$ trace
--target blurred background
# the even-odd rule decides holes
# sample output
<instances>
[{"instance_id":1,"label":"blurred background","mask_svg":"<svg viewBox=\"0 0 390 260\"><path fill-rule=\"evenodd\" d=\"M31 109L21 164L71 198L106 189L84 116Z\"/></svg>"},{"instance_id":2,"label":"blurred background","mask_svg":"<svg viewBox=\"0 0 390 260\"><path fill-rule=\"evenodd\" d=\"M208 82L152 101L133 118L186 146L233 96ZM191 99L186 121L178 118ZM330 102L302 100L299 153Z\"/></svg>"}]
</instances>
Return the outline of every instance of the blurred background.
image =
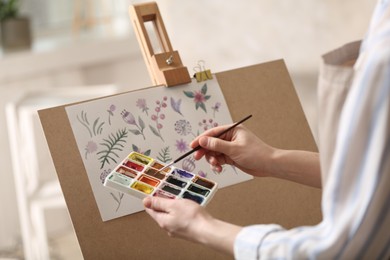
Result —
<instances>
[{"instance_id":1,"label":"blurred background","mask_svg":"<svg viewBox=\"0 0 390 260\"><path fill-rule=\"evenodd\" d=\"M148 1L111 0L0 0L0 146L2 150L0 178L0 259L82 259L80 251L36 112L38 109L144 87L152 85L128 16L128 5ZM218 72L278 59L284 59L289 70L313 134L316 138L317 117L316 108L316 87L320 55L346 42L353 41L364 37L375 2L371 0L315 0L311 1L263 0L232 1L212 0L185 1L179 0L157 0L173 48L179 52L183 62L191 74L200 59L205 61L205 66L213 72Z\"/></svg>"}]
</instances>

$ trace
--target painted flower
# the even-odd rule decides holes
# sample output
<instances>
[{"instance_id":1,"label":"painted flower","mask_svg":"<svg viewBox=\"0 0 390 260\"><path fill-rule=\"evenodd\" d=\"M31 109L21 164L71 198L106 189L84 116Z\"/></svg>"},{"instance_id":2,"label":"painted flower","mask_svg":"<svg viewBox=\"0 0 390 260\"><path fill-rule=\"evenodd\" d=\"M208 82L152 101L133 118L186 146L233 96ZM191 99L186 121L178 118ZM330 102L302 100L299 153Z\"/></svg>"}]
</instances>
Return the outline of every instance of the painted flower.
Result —
<instances>
[{"instance_id":1,"label":"painted flower","mask_svg":"<svg viewBox=\"0 0 390 260\"><path fill-rule=\"evenodd\" d=\"M127 124L136 125L136 122L134 117L133 114L125 110L123 110L121 114L123 119Z\"/></svg>"},{"instance_id":2,"label":"painted flower","mask_svg":"<svg viewBox=\"0 0 390 260\"><path fill-rule=\"evenodd\" d=\"M105 179L109 174L111 171L111 169L107 169L109 170L104 170L100 175L100 179L102 183L103 185L105 180Z\"/></svg>"},{"instance_id":3,"label":"painted flower","mask_svg":"<svg viewBox=\"0 0 390 260\"><path fill-rule=\"evenodd\" d=\"M184 93L187 97L192 98L193 98L193 102L194 100L196 111L199 107L207 113L205 102L211 97L210 95L206 95L207 93L207 84L204 84L200 91L184 91Z\"/></svg>"},{"instance_id":4,"label":"painted flower","mask_svg":"<svg viewBox=\"0 0 390 260\"><path fill-rule=\"evenodd\" d=\"M111 116L114 116L114 113L112 113L116 110L116 106L112 104L107 111L109 114L108 119L110 126L111 124Z\"/></svg>"},{"instance_id":5,"label":"painted flower","mask_svg":"<svg viewBox=\"0 0 390 260\"><path fill-rule=\"evenodd\" d=\"M98 148L96 143L92 141L89 141L86 146L85 149L85 159L87 159L87 155L90 154L91 154L97 151L97 147Z\"/></svg>"},{"instance_id":6,"label":"painted flower","mask_svg":"<svg viewBox=\"0 0 390 260\"><path fill-rule=\"evenodd\" d=\"M214 106L211 107L213 111L213 115L215 118L215 113L218 112L219 112L219 107L220 109L221 103L220 102L216 102Z\"/></svg>"},{"instance_id":7,"label":"painted flower","mask_svg":"<svg viewBox=\"0 0 390 260\"><path fill-rule=\"evenodd\" d=\"M195 168L196 167L195 160L193 157L189 157L185 158L182 162L182 169L188 171L188 172L192 172Z\"/></svg>"},{"instance_id":8,"label":"painted flower","mask_svg":"<svg viewBox=\"0 0 390 260\"><path fill-rule=\"evenodd\" d=\"M181 120L176 121L175 126L175 130L178 134L186 136L192 132L192 127L189 121L183 119Z\"/></svg>"},{"instance_id":9,"label":"painted flower","mask_svg":"<svg viewBox=\"0 0 390 260\"><path fill-rule=\"evenodd\" d=\"M148 111L149 109L146 103L146 100L144 99L138 99L136 102L136 106L142 110L142 112L143 112L147 113L145 114L148 115Z\"/></svg>"},{"instance_id":10,"label":"painted flower","mask_svg":"<svg viewBox=\"0 0 390 260\"><path fill-rule=\"evenodd\" d=\"M202 103L206 101L205 96L204 94L198 91L195 91L194 96L194 102L197 103Z\"/></svg>"},{"instance_id":11,"label":"painted flower","mask_svg":"<svg viewBox=\"0 0 390 260\"><path fill-rule=\"evenodd\" d=\"M183 153L187 151L188 149L188 144L182 139L178 140L176 140L176 149L181 153Z\"/></svg>"},{"instance_id":12,"label":"painted flower","mask_svg":"<svg viewBox=\"0 0 390 260\"><path fill-rule=\"evenodd\" d=\"M127 110L123 110L121 114L124 121L128 124L133 125L137 127L137 129L129 129L129 131L135 135L142 135L145 141L145 136L143 133L145 126L145 124L141 117L138 117L138 125L135 118L132 113L128 112Z\"/></svg>"},{"instance_id":13,"label":"painted flower","mask_svg":"<svg viewBox=\"0 0 390 260\"><path fill-rule=\"evenodd\" d=\"M199 172L198 170L198 175L202 177L207 177L207 173L201 170Z\"/></svg>"},{"instance_id":14,"label":"painted flower","mask_svg":"<svg viewBox=\"0 0 390 260\"><path fill-rule=\"evenodd\" d=\"M215 102L217 103L213 106L212 105L212 109L216 112L219 112L219 107L220 109L221 103L219 102Z\"/></svg>"}]
</instances>

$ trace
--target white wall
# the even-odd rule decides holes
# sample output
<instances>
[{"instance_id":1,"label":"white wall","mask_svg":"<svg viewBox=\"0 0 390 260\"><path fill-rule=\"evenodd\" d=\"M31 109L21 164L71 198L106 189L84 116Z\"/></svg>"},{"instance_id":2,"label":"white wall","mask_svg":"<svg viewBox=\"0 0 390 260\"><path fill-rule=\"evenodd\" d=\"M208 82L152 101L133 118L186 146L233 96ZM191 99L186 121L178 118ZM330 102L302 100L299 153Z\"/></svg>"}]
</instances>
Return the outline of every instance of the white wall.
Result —
<instances>
[{"instance_id":1,"label":"white wall","mask_svg":"<svg viewBox=\"0 0 390 260\"><path fill-rule=\"evenodd\" d=\"M296 0L292 1L284 0L244 0L200 0L196 1L162 0L160 7L168 32L173 32L170 38L174 47L180 51L185 63L189 66L199 59L205 59L210 67L217 71L229 69L251 64L266 60L284 58L291 70L299 72L310 72L317 67L321 54L345 42L362 38L367 28L370 17L375 4L375 0L342 0Z\"/></svg>"},{"instance_id":2,"label":"white wall","mask_svg":"<svg viewBox=\"0 0 390 260\"><path fill-rule=\"evenodd\" d=\"M179 50L183 62L189 69L192 75L192 69L200 59L207 61L205 65L214 72L222 71L275 59L284 58L295 82L301 85L296 88L312 88L315 95L315 78L320 55L325 52L347 41L355 40L364 36L375 1L369 0L326 0L297 0L293 1L283 0L266 1L262 0L224 0L200 0L194 1L172 0L157 0L174 49ZM36 65L24 63L25 57L0 58L0 105L3 105L16 89L41 85L54 86L116 83L125 88L149 85L149 80L142 60L138 43L131 37L133 28L129 27L129 38L111 43L93 41L62 48L42 55L32 57L41 71L32 69ZM2 108L0 115L0 146L3 151L0 157L1 170L0 193L1 198L0 211L0 249L17 241L19 234L19 226L17 220L17 211L7 139L4 123L4 113ZM313 94L303 98L303 105L315 105ZM315 120L315 112L310 116ZM146 1L128 1L137 3ZM32 58L27 53L27 60ZM34 70L31 74L25 73Z\"/></svg>"}]
</instances>

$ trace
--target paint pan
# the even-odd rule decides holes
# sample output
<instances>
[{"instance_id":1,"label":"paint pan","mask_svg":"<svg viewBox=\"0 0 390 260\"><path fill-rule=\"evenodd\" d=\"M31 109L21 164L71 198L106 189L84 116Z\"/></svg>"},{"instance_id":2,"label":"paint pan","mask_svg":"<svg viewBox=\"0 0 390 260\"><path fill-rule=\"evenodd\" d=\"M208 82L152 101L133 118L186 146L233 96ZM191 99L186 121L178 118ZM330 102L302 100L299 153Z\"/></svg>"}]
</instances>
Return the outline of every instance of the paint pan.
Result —
<instances>
[{"instance_id":1,"label":"paint pan","mask_svg":"<svg viewBox=\"0 0 390 260\"><path fill-rule=\"evenodd\" d=\"M168 192L174 195L179 195L181 191L181 189L177 187L173 187L172 185L164 184L161 189L164 191Z\"/></svg>"},{"instance_id":2,"label":"paint pan","mask_svg":"<svg viewBox=\"0 0 390 260\"><path fill-rule=\"evenodd\" d=\"M147 165L152 162L153 159L149 157L139 153L131 153L129 156L130 159L138 163L145 165Z\"/></svg>"},{"instance_id":3,"label":"paint pan","mask_svg":"<svg viewBox=\"0 0 390 260\"><path fill-rule=\"evenodd\" d=\"M166 181L167 181L167 182L179 187L184 188L187 184L187 182L180 180L177 178L173 176L169 176Z\"/></svg>"},{"instance_id":4,"label":"paint pan","mask_svg":"<svg viewBox=\"0 0 390 260\"><path fill-rule=\"evenodd\" d=\"M144 169L144 166L141 165L130 160L125 160L123 164L124 165L127 167L137 171L140 172Z\"/></svg>"},{"instance_id":5,"label":"paint pan","mask_svg":"<svg viewBox=\"0 0 390 260\"><path fill-rule=\"evenodd\" d=\"M153 176L153 177L161 180L165 178L166 175L162 172L160 172L157 170L153 168L149 168L145 170L145 173L151 176Z\"/></svg>"},{"instance_id":6,"label":"paint pan","mask_svg":"<svg viewBox=\"0 0 390 260\"><path fill-rule=\"evenodd\" d=\"M124 166L121 166L116 169L116 172L127 176L128 177L132 178L136 178L137 176L137 172L131 169Z\"/></svg>"},{"instance_id":7,"label":"paint pan","mask_svg":"<svg viewBox=\"0 0 390 260\"><path fill-rule=\"evenodd\" d=\"M113 173L110 177L109 179L114 182L118 184L120 184L127 187L132 183L132 180L128 177L117 173Z\"/></svg>"},{"instance_id":8,"label":"paint pan","mask_svg":"<svg viewBox=\"0 0 390 260\"><path fill-rule=\"evenodd\" d=\"M172 175L178 176L185 179L192 179L194 176L195 175L187 171L177 168L173 171Z\"/></svg>"},{"instance_id":9,"label":"paint pan","mask_svg":"<svg viewBox=\"0 0 390 260\"><path fill-rule=\"evenodd\" d=\"M162 169L165 165L161 163L157 162L154 162L152 165L152 167L158 170ZM163 172L168 173L171 171L171 167L168 167L164 169Z\"/></svg>"},{"instance_id":10,"label":"paint pan","mask_svg":"<svg viewBox=\"0 0 390 260\"><path fill-rule=\"evenodd\" d=\"M131 189L132 188L146 194L150 194L152 193L154 189L153 187L146 184L142 182L137 181L135 182L131 185Z\"/></svg>"},{"instance_id":11,"label":"paint pan","mask_svg":"<svg viewBox=\"0 0 390 260\"><path fill-rule=\"evenodd\" d=\"M193 181L195 183L206 188L211 189L213 188L215 184L212 182L208 180L198 176L197 175Z\"/></svg>"},{"instance_id":12,"label":"paint pan","mask_svg":"<svg viewBox=\"0 0 390 260\"><path fill-rule=\"evenodd\" d=\"M175 199L176 197L176 196L170 193L166 192L162 190L157 190L153 195L153 196L165 198L171 199Z\"/></svg>"},{"instance_id":13,"label":"paint pan","mask_svg":"<svg viewBox=\"0 0 390 260\"><path fill-rule=\"evenodd\" d=\"M203 197L193 194L187 191L185 191L183 195L183 198L192 200L199 204L203 204L202 203L204 199Z\"/></svg>"},{"instance_id":14,"label":"paint pan","mask_svg":"<svg viewBox=\"0 0 390 260\"><path fill-rule=\"evenodd\" d=\"M139 179L139 181L140 181L154 187L157 187L159 185L160 181L157 181L159 180L153 178L146 175L141 175Z\"/></svg>"},{"instance_id":15,"label":"paint pan","mask_svg":"<svg viewBox=\"0 0 390 260\"><path fill-rule=\"evenodd\" d=\"M210 191L211 190L206 189L196 185L192 184L188 187L188 190L206 197L209 195Z\"/></svg>"}]
</instances>

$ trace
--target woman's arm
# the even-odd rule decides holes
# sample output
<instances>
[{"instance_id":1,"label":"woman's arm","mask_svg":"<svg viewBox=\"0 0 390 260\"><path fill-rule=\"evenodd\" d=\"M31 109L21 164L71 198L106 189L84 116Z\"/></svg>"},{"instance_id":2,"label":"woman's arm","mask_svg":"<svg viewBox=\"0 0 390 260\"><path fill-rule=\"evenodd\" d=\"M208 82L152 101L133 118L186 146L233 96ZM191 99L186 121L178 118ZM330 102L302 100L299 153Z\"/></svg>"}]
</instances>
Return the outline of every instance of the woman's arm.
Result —
<instances>
[{"instance_id":1,"label":"woman's arm","mask_svg":"<svg viewBox=\"0 0 390 260\"><path fill-rule=\"evenodd\" d=\"M318 153L303 151L277 149L267 144L243 126L236 127L220 138L213 137L230 126L226 125L210 129L199 136L191 143L191 147L201 146L202 148L194 154L194 158L198 160L205 157L215 171L222 172L222 165L227 164L233 165L239 168L243 171L254 176L261 177L274 177L288 180L316 187L321 187L321 178L320 165Z\"/></svg>"}]
</instances>

